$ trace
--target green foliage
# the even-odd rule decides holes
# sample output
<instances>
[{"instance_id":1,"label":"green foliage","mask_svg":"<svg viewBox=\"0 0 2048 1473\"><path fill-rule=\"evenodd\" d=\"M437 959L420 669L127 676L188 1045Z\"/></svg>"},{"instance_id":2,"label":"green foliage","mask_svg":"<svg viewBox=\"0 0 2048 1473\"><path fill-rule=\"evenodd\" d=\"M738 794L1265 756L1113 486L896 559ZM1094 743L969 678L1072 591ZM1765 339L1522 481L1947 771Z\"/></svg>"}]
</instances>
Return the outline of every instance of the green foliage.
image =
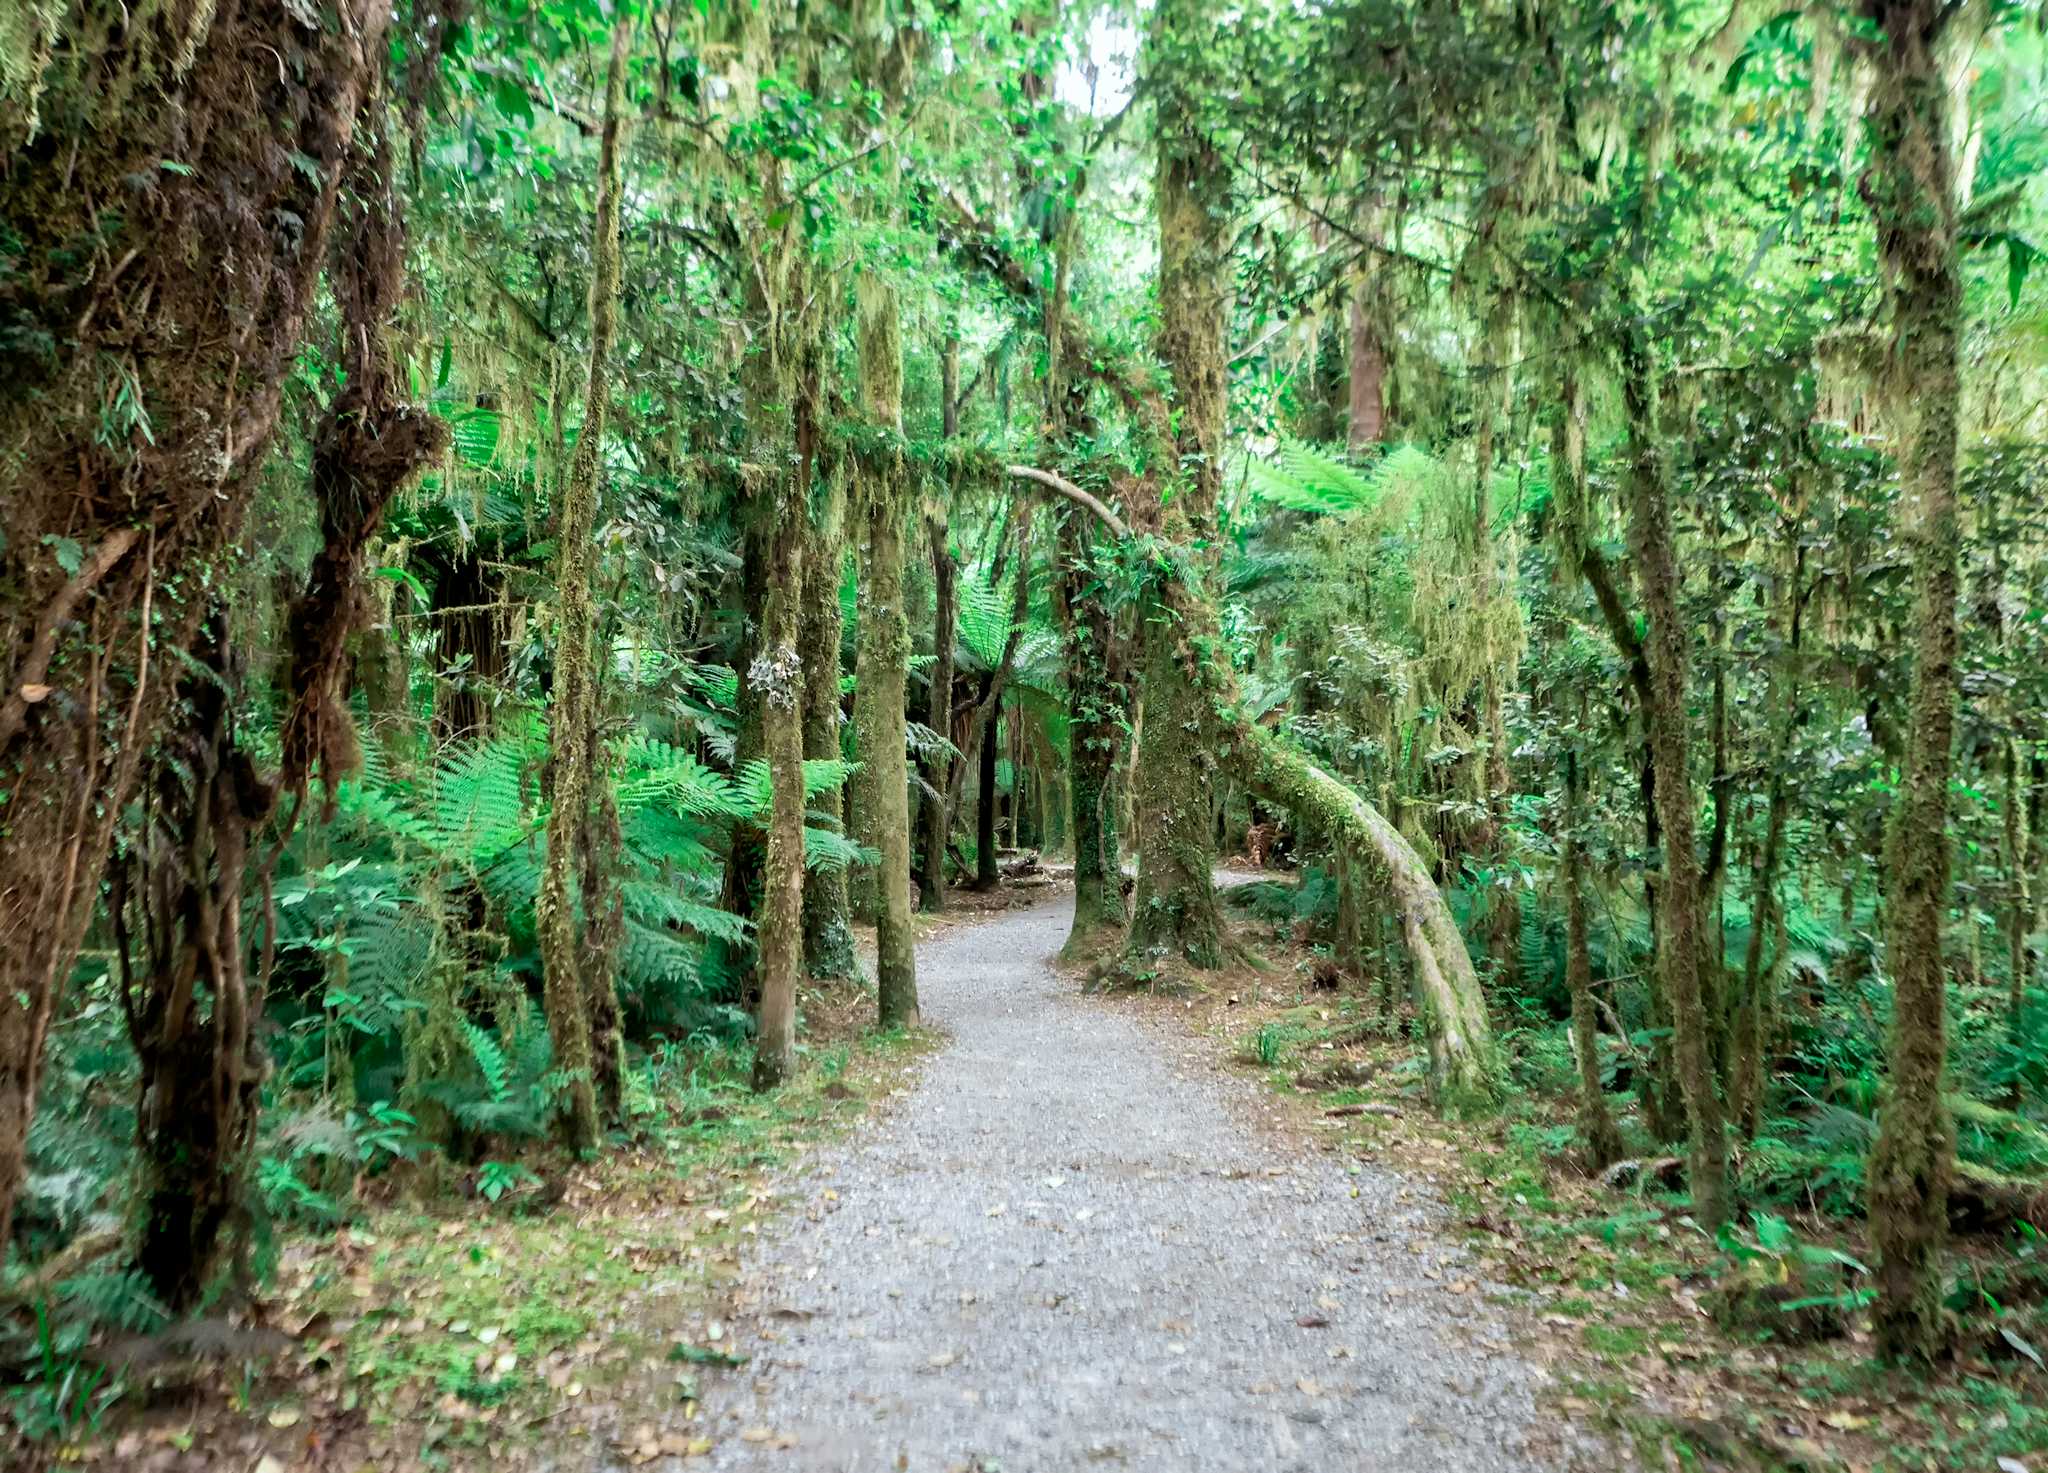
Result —
<instances>
[{"instance_id":1,"label":"green foliage","mask_svg":"<svg viewBox=\"0 0 2048 1473\"><path fill-rule=\"evenodd\" d=\"M1725 1224L1716 1239L1729 1264L1707 1300L1711 1314L1726 1328L1782 1341L1814 1340L1842 1334L1848 1315L1868 1305L1876 1292L1858 1280L1868 1277L1868 1268L1843 1250L1803 1241L1782 1216L1753 1212L1749 1231Z\"/></svg>"},{"instance_id":2,"label":"green foliage","mask_svg":"<svg viewBox=\"0 0 2048 1473\"><path fill-rule=\"evenodd\" d=\"M81 1354L82 1346L55 1323L48 1297L36 1303L36 1353L27 1382L7 1390L8 1411L20 1435L32 1444L96 1432L105 1413L121 1395L124 1388L110 1379L105 1367L90 1362Z\"/></svg>"}]
</instances>

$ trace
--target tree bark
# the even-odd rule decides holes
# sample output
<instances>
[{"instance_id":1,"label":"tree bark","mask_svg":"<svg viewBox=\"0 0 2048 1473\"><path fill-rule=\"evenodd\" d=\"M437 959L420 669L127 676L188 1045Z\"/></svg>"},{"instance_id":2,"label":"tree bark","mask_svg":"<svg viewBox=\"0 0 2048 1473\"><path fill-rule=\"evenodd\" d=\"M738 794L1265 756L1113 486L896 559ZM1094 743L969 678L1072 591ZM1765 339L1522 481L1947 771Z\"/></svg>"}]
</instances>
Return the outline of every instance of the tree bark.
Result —
<instances>
[{"instance_id":1,"label":"tree bark","mask_svg":"<svg viewBox=\"0 0 2048 1473\"><path fill-rule=\"evenodd\" d=\"M996 688L984 703L979 723L976 808L976 872L973 888L981 892L993 891L999 885L1000 875L997 859L998 781L998 728L1002 710L1002 691Z\"/></svg>"},{"instance_id":2,"label":"tree bark","mask_svg":"<svg viewBox=\"0 0 2048 1473\"><path fill-rule=\"evenodd\" d=\"M1866 0L1861 13L1881 34L1870 46L1874 72L1865 120L1872 162L1861 184L1874 219L1891 312L1893 393L1902 432L1901 483L1915 565L1915 659L1905 757L1888 840L1886 953L1894 994L1888 1084L1867 1174L1871 1238L1878 1255L1876 1323L1880 1351L1892 1356L1932 1356L1942 1343L1942 1257L1955 1155L1955 1128L1942 1094L1947 1044L1942 926L1950 905L1949 791L1957 682L1960 523L1957 494L1958 358L1962 290L1956 252L1948 95L1936 49L1951 8L1932 0Z\"/></svg>"},{"instance_id":3,"label":"tree bark","mask_svg":"<svg viewBox=\"0 0 2048 1473\"><path fill-rule=\"evenodd\" d=\"M1384 348L1373 319L1372 304L1374 294L1368 278L1361 272L1353 286L1349 303L1348 444L1355 455L1383 439L1386 425L1385 400L1386 361Z\"/></svg>"},{"instance_id":4,"label":"tree bark","mask_svg":"<svg viewBox=\"0 0 2048 1473\"><path fill-rule=\"evenodd\" d=\"M11 153L0 175L0 234L10 239L9 336L0 357L0 620L8 655L0 696L0 761L8 818L0 843L0 1243L4 1259L51 1020L99 893L113 825L135 792L143 756L163 721L174 681L150 665L157 646L182 649L205 611L199 572L237 537L278 418L282 392L315 299L342 170L364 100L384 61L389 7L339 0L318 26L285 0L248 0L232 8L168 6L112 17L33 59L46 131L29 143L12 99L0 103ZM103 420L105 373L122 375L128 420ZM180 174L158 167L168 157L189 166ZM155 625L138 615L153 594Z\"/></svg>"},{"instance_id":5,"label":"tree bark","mask_svg":"<svg viewBox=\"0 0 2048 1473\"><path fill-rule=\"evenodd\" d=\"M1579 1128L1581 1152L1589 1169L1598 1170L1621 1156L1623 1143L1604 1096L1599 1056L1597 1011L1594 996L1584 889L1584 860L1581 834L1583 781L1576 746L1565 751L1565 799L1561 868L1566 910L1567 984L1571 1002L1572 1039L1580 1078Z\"/></svg>"},{"instance_id":6,"label":"tree bark","mask_svg":"<svg viewBox=\"0 0 2048 1473\"><path fill-rule=\"evenodd\" d=\"M926 726L935 734L950 741L954 676L953 648L957 629L957 561L950 550L948 522L942 511L927 514L926 526L935 593L933 648L934 652ZM924 765L925 789L922 805L922 868L921 909L935 913L945 910L945 860L951 825L948 799L951 759L943 752L933 754Z\"/></svg>"},{"instance_id":7,"label":"tree bark","mask_svg":"<svg viewBox=\"0 0 2048 1473\"><path fill-rule=\"evenodd\" d=\"M909 886L910 858L906 710L910 640L904 603L906 475L897 443L901 434L902 360L899 307L894 287L865 276L860 283L858 336L863 408L872 425L893 441L861 469L860 493L863 539L859 668L856 685L859 756L871 773L873 842L879 853L877 929L878 1017L883 1028L915 1024L918 1008Z\"/></svg>"},{"instance_id":8,"label":"tree bark","mask_svg":"<svg viewBox=\"0 0 2048 1473\"><path fill-rule=\"evenodd\" d=\"M1157 202L1160 251L1158 352L1172 375L1178 412L1171 435L1177 470L1175 493L1165 501L1163 535L1195 551L1186 572L1197 577L1212 564L1227 409L1225 247L1228 188L1224 162L1201 125L1203 77L1192 62L1213 19L1196 0L1162 0L1150 40L1159 68ZM1212 969L1223 962L1222 927L1214 890L1215 853L1209 796L1216 786L1212 760L1195 737L1202 721L1201 698L1186 679L1176 633L1154 610L1144 625L1144 711L1134 779L1138 878L1124 968L1135 975L1150 976L1162 965Z\"/></svg>"},{"instance_id":9,"label":"tree bark","mask_svg":"<svg viewBox=\"0 0 2048 1473\"><path fill-rule=\"evenodd\" d=\"M1166 554L1153 563L1144 595L1165 611L1180 636L1176 644L1188 686L1202 696L1197 739L1217 754L1225 773L1259 799L1294 812L1304 825L1329 836L1380 884L1403 931L1430 1046L1432 1095L1446 1109L1485 1108L1497 1103L1503 1079L1483 996L1461 933L1419 854L1367 800L1246 716L1231 662L1215 655L1220 638L1215 611L1196 582ZM1078 505L1094 501L1071 486L1060 492ZM1116 532L1122 524L1105 509L1098 518ZM1039 471L1029 478L1044 484L1060 478Z\"/></svg>"},{"instance_id":10,"label":"tree bark","mask_svg":"<svg viewBox=\"0 0 2048 1473\"><path fill-rule=\"evenodd\" d=\"M1696 843L1695 800L1688 755L1686 631L1678 613L1678 576L1667 473L1657 423L1657 390L1649 347L1637 325L1631 324L1621 338L1622 384L1628 435L1631 541L1648 628L1644 643L1651 698L1644 710L1656 787L1655 804L1662 835L1659 893L1659 968L1671 1017L1673 1055L1688 1119L1688 1180L1697 1217L1711 1227L1728 1218L1727 1143L1702 984L1702 886Z\"/></svg>"},{"instance_id":11,"label":"tree bark","mask_svg":"<svg viewBox=\"0 0 2048 1473\"><path fill-rule=\"evenodd\" d=\"M209 616L177 686L173 728L160 746L140 805L141 825L110 873L109 908L114 926L123 1008L139 1065L136 1121L141 1219L135 1262L159 1300L176 1313L201 1302L218 1264L224 1228L241 1212L244 1178L270 1062L258 1037L263 979L247 977L248 946L241 929L251 833L270 813L277 790L237 744L233 705L239 694L224 611Z\"/></svg>"},{"instance_id":12,"label":"tree bark","mask_svg":"<svg viewBox=\"0 0 2048 1473\"><path fill-rule=\"evenodd\" d=\"M1744 1139L1753 1139L1761 1128L1765 1082L1765 1057L1771 1045L1774 979L1763 963L1766 945L1776 943L1781 911L1778 895L1785 835L1793 805L1788 766L1802 698L1802 673L1799 666L1803 621L1804 548L1796 551L1791 581L1786 675L1771 682L1777 724L1769 760L1765 828L1759 856L1740 994L1736 1000L1730 1088L1731 1114ZM1773 955L1772 968L1782 965L1782 956Z\"/></svg>"},{"instance_id":13,"label":"tree bark","mask_svg":"<svg viewBox=\"0 0 2048 1473\"><path fill-rule=\"evenodd\" d=\"M823 489L821 508L804 561L806 583L800 620L800 653L804 674L803 723L805 757L811 760L837 760L842 756L840 678L843 626L839 590L845 550L846 492L841 478L833 475ZM848 979L860 975L852 934L847 872L836 869L814 869L806 875L803 906L804 954L807 974L816 979ZM816 821L822 828L841 830L836 797L830 808L817 812ZM812 354L806 372L814 374L822 369L819 355ZM806 392L814 401L822 389L814 383Z\"/></svg>"},{"instance_id":14,"label":"tree bark","mask_svg":"<svg viewBox=\"0 0 2048 1473\"><path fill-rule=\"evenodd\" d=\"M595 197L589 301L590 334L584 420L563 486L557 520L556 582L560 618L550 716L549 809L536 919L544 971L544 1004L557 1068L566 1078L565 1138L572 1151L590 1152L601 1139L599 1074L616 1075L610 1061L600 1067L593 1042L592 1015L616 1017L616 1000L598 1004L594 990L611 982L586 975L585 934L604 896L584 887L597 874L582 852L591 818L592 780L603 781L598 741L593 577L609 372L620 280L620 164L624 79L632 24L623 11L613 29ZM579 893L586 914L581 928L576 914Z\"/></svg>"},{"instance_id":15,"label":"tree bark","mask_svg":"<svg viewBox=\"0 0 2048 1473\"><path fill-rule=\"evenodd\" d=\"M1069 512L1058 519L1053 601L1064 633L1070 752L1070 829L1074 850L1075 911L1063 955L1084 958L1104 932L1120 932L1127 923L1112 784L1128 709L1128 695L1121 677L1113 619L1100 593L1090 523Z\"/></svg>"}]
</instances>

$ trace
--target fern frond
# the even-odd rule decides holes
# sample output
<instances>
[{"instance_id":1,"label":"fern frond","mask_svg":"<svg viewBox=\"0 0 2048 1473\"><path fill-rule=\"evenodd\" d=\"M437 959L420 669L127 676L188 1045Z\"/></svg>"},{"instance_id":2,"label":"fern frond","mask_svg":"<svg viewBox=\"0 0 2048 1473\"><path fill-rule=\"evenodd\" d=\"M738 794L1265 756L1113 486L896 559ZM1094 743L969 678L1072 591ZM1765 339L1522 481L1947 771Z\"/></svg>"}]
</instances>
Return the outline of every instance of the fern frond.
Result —
<instances>
[{"instance_id":1,"label":"fern frond","mask_svg":"<svg viewBox=\"0 0 2048 1473\"><path fill-rule=\"evenodd\" d=\"M808 870L831 872L842 870L854 865L873 865L879 863L879 853L874 848L856 843L835 830L808 826L805 830L805 863Z\"/></svg>"}]
</instances>

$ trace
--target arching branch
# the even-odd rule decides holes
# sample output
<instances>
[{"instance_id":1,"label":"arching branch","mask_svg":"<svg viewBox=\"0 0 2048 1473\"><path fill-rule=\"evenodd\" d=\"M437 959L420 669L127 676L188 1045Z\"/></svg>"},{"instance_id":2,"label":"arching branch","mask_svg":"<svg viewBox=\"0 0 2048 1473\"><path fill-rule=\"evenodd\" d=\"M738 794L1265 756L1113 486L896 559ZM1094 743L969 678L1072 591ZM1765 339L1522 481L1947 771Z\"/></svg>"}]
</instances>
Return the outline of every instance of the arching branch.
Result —
<instances>
[{"instance_id":1,"label":"arching branch","mask_svg":"<svg viewBox=\"0 0 2048 1473\"><path fill-rule=\"evenodd\" d=\"M1129 529L1110 507L1092 494L1057 474L1032 467L1012 465L1006 468L1010 476L1031 481L1048 489L1092 513L1120 540L1130 537Z\"/></svg>"}]
</instances>

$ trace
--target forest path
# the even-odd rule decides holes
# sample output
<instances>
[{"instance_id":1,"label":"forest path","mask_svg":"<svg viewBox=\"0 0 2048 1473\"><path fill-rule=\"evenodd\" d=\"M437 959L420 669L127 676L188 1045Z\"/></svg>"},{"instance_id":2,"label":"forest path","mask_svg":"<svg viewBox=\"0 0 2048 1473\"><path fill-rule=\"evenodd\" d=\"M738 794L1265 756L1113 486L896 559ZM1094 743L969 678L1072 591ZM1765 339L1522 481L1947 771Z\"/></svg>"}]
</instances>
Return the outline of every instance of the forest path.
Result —
<instances>
[{"instance_id":1,"label":"forest path","mask_svg":"<svg viewBox=\"0 0 2048 1473\"><path fill-rule=\"evenodd\" d=\"M1151 1470L1503 1470L1561 1466L1554 1422L1541 1429L1531 1394L1538 1374L1502 1347L1504 1332L1416 1181L1367 1167L1355 1175L1250 1123L1260 1086L1181 1061L1158 1028L1078 992L1049 965L1068 931L1069 900L942 934L918 950L925 1016L951 1034L912 1090L790 1186L806 1208L764 1241L740 1291L759 1321L735 1327L753 1362L709 1392L714 1468L1015 1473L1100 1467Z\"/></svg>"}]
</instances>

